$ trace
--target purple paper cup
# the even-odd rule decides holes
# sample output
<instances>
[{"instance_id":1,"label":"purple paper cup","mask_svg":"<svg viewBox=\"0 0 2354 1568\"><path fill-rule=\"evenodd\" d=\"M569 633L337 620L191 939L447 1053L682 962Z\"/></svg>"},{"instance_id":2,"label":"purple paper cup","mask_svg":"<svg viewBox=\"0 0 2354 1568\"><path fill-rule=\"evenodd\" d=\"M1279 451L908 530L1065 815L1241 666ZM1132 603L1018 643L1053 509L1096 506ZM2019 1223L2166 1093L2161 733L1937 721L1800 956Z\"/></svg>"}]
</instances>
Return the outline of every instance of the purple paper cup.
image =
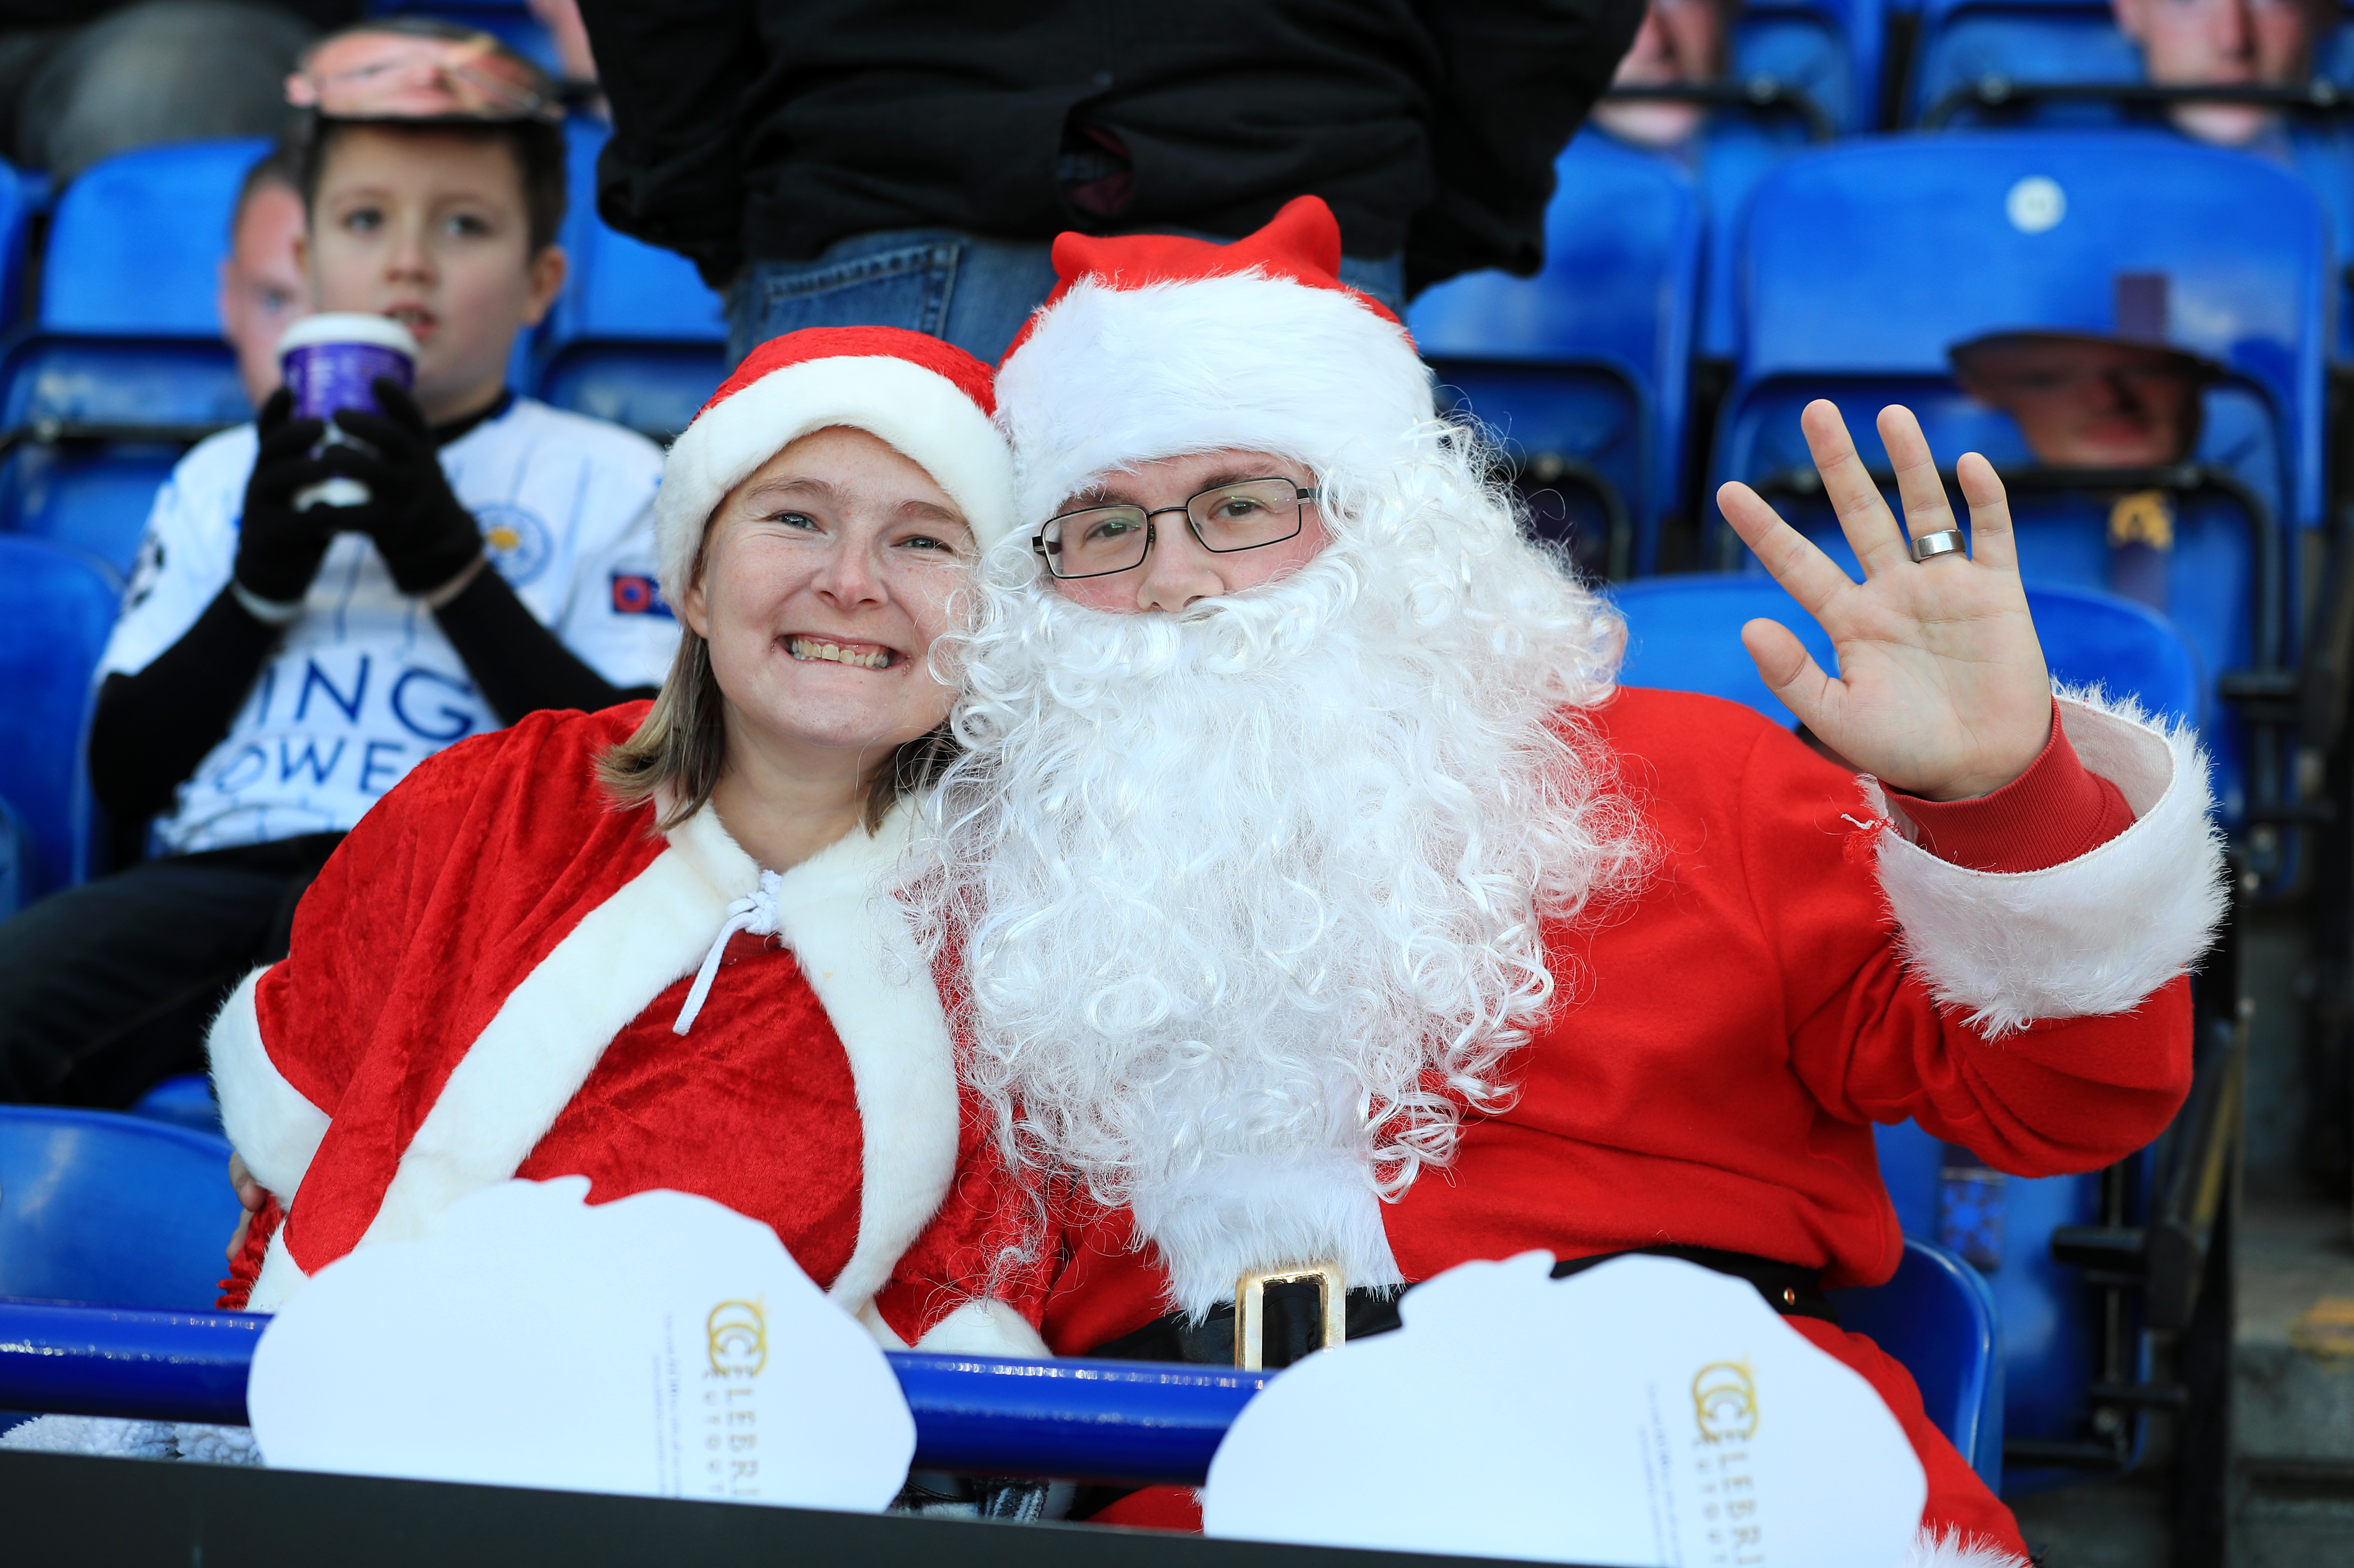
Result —
<instances>
[{"instance_id":1,"label":"purple paper cup","mask_svg":"<svg viewBox=\"0 0 2354 1568\"><path fill-rule=\"evenodd\" d=\"M372 387L376 377L389 377L406 390L412 387L418 347L407 327L387 317L352 313L311 315L293 323L281 337L279 349L284 381L294 396L294 417L327 420L342 409L382 414Z\"/></svg>"}]
</instances>

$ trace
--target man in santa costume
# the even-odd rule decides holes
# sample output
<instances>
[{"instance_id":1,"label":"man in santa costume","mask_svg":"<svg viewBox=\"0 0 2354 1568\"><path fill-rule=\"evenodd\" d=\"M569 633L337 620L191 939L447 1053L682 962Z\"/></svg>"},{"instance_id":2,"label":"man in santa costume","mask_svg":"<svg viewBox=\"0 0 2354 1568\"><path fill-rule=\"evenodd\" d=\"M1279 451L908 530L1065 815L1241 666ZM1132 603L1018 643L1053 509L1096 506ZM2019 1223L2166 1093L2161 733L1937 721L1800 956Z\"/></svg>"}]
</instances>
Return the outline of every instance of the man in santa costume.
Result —
<instances>
[{"instance_id":1,"label":"man in santa costume","mask_svg":"<svg viewBox=\"0 0 2354 1568\"><path fill-rule=\"evenodd\" d=\"M1768 683L1849 768L1734 704L1613 685L1625 630L1612 609L1518 529L1484 440L1435 418L1430 380L1396 320L1335 281L1341 238L1322 204L1305 197L1242 242L1065 235L1054 252L1062 284L998 371L999 419L1014 446L1023 533L984 556L979 627L960 643L961 758L938 796L920 897L929 940L967 960L971 1077L1013 1154L1077 1197L1063 1231L1031 1237L1066 1258L1044 1322L1057 1353L1227 1361L1238 1277L1330 1264L1346 1278L1352 1334L1395 1324L1395 1289L1462 1263L1547 1248L1565 1262L1659 1250L1751 1279L1797 1330L1869 1380L1910 1435L1930 1482L1920 1560L2008 1562L2022 1554L2012 1518L1930 1423L1903 1368L1835 1322L1823 1288L1886 1280L1903 1240L1875 1163L1872 1124L1908 1118L2022 1176L2088 1170L2145 1145L2168 1123L2190 1078L2188 980L2221 912L2220 859L2195 742L2093 694L2053 694L2020 588L2000 484L1981 457L1961 460L1976 554L1961 551L1927 446L1905 410L1882 416L1915 539L1887 511L1829 403L1807 411L1808 435L1868 577L1857 585L1739 485L1720 498L1734 526L1840 647L1837 680L1770 621L1743 633ZM1095 1514L1102 1522L1194 1523L1190 1493L1136 1492Z\"/></svg>"}]
</instances>

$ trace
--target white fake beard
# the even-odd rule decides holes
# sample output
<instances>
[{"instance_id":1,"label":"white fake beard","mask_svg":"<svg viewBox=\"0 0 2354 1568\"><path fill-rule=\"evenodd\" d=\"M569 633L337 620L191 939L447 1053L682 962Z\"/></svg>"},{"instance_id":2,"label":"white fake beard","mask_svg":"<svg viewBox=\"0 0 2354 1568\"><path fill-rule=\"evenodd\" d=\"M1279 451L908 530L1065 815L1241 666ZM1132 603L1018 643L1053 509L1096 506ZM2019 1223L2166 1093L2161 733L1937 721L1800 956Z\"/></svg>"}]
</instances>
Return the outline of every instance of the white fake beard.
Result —
<instances>
[{"instance_id":1,"label":"white fake beard","mask_svg":"<svg viewBox=\"0 0 2354 1568\"><path fill-rule=\"evenodd\" d=\"M1636 875L1643 854L1633 811L1596 787L1596 762L1560 710L1604 697L1624 637L1616 617L1543 554L1518 539L1500 502L1440 463L1439 509L1386 495L1384 546L1342 538L1283 581L1172 615L1092 612L1002 567L959 662L969 696L956 721L968 752L929 803L934 836L913 892L934 951L963 938L972 1049L966 1069L1012 1153L1034 1168L1068 1174L1097 1202L1127 1206L1170 1270L1171 1304L1194 1316L1232 1294L1239 1272L1334 1259L1354 1287L1400 1284L1378 1203L1454 1155L1462 1107L1495 1110L1510 1100L1503 1064L1555 996L1539 923Z\"/></svg>"}]
</instances>

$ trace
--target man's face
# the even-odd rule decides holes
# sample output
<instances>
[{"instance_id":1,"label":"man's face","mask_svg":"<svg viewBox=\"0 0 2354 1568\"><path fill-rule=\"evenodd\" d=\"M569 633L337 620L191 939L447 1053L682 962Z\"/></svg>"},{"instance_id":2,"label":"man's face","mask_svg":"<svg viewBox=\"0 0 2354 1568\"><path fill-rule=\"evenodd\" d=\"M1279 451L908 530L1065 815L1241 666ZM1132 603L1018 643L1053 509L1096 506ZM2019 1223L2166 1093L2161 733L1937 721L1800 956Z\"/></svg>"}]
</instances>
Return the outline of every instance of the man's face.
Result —
<instances>
[{"instance_id":1,"label":"man's face","mask_svg":"<svg viewBox=\"0 0 2354 1568\"><path fill-rule=\"evenodd\" d=\"M2317 0L2112 0L2119 27L2141 47L2148 79L2161 85L2289 85L2302 82L2309 73L2311 49L2317 29ZM2187 134L2217 144L2238 145L2254 139L2274 118L2270 111L2252 105L2182 104L2169 109L2170 119Z\"/></svg>"},{"instance_id":2,"label":"man's face","mask_svg":"<svg viewBox=\"0 0 2354 1568\"><path fill-rule=\"evenodd\" d=\"M2198 433L2201 376L2194 361L2175 352L2123 344L2031 340L1989 344L1968 351L1961 373L1964 385L1975 396L2011 415L2039 461L2054 467L2134 467L2178 461L2186 457Z\"/></svg>"},{"instance_id":3,"label":"man's face","mask_svg":"<svg viewBox=\"0 0 2354 1568\"><path fill-rule=\"evenodd\" d=\"M1312 558L1330 539L1315 502L1299 503L1299 532L1280 542L1246 550L1217 552L1206 549L1177 510L1151 518L1153 540L1141 566L1110 575L1052 579L1064 596L1088 608L1118 613L1182 609L1202 599L1236 593L1284 576ZM1108 476L1091 489L1066 498L1055 510L1057 515L1094 507L1132 505L1152 512L1182 508L1200 493L1246 480L1281 478L1304 490L1316 482L1304 467L1266 452L1230 449L1151 461Z\"/></svg>"},{"instance_id":4,"label":"man's face","mask_svg":"<svg viewBox=\"0 0 2354 1568\"><path fill-rule=\"evenodd\" d=\"M225 337L237 352L240 376L249 398L258 408L281 382L277 343L289 323L310 312L308 286L298 260L298 244L305 223L300 196L291 186L272 181L255 187L237 218L230 255L220 264L218 308Z\"/></svg>"},{"instance_id":5,"label":"man's face","mask_svg":"<svg viewBox=\"0 0 2354 1568\"><path fill-rule=\"evenodd\" d=\"M565 254L552 245L533 255L518 159L505 141L424 130L390 131L360 125L339 132L320 182L304 259L317 310L384 314L406 324L420 345L414 390L422 411L436 423L473 411L497 397L516 332L540 320L564 281Z\"/></svg>"},{"instance_id":6,"label":"man's face","mask_svg":"<svg viewBox=\"0 0 2354 1568\"><path fill-rule=\"evenodd\" d=\"M1638 32L1614 75L1613 86L1659 86L1710 81L1723 75L1726 46L1722 0L1650 0ZM1592 117L1610 133L1640 145L1666 148L1682 145L1694 135L1708 111L1701 105L1665 102L1603 103L1596 106Z\"/></svg>"}]
</instances>

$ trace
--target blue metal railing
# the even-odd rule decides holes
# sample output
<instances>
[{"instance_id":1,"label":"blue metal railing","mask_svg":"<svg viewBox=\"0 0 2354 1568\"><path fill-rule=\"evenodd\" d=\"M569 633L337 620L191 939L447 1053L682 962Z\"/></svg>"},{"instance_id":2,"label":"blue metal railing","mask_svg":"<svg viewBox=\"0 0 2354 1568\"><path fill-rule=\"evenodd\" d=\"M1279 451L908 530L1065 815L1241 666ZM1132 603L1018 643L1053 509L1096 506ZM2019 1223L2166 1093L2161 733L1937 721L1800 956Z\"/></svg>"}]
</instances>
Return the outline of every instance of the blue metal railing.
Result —
<instances>
[{"instance_id":1,"label":"blue metal railing","mask_svg":"<svg viewBox=\"0 0 2354 1568\"><path fill-rule=\"evenodd\" d=\"M917 1467L998 1476L1034 1476L1129 1484L1200 1484L1233 1418L1273 1374L1162 1363L1081 1360L1041 1361L905 1351L885 1352L916 1418ZM228 1312L166 1312L0 1298L0 1409L244 1425L247 1377L267 1316Z\"/></svg>"}]
</instances>

